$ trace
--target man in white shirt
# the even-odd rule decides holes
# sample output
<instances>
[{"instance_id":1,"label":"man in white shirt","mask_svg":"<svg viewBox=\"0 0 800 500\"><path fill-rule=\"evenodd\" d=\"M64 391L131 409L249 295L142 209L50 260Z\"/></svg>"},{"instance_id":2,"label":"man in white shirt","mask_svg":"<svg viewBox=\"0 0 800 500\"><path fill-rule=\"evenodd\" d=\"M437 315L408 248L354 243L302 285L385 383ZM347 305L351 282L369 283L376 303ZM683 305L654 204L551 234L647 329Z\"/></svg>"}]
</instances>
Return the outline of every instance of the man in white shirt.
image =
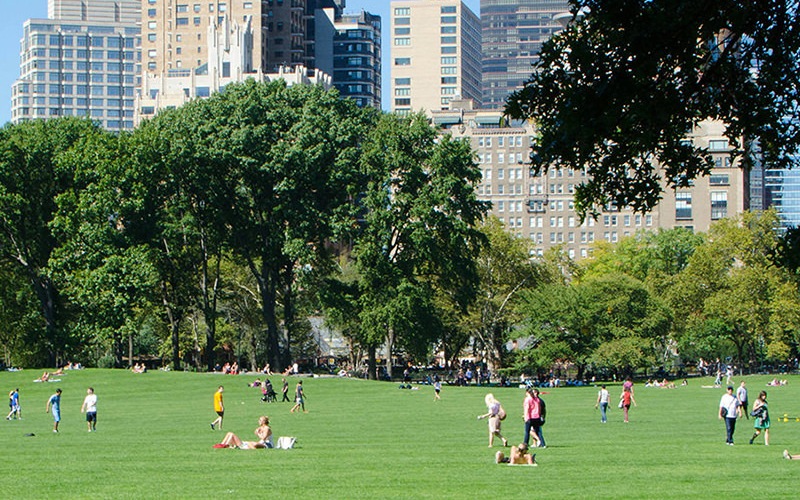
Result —
<instances>
[{"instance_id":1,"label":"man in white shirt","mask_svg":"<svg viewBox=\"0 0 800 500\"><path fill-rule=\"evenodd\" d=\"M86 413L86 417L88 432L96 431L97 411L96 405L97 403L97 398L92 387L87 388L87 395L84 400L83 404L81 408L81 413Z\"/></svg>"},{"instance_id":2,"label":"man in white shirt","mask_svg":"<svg viewBox=\"0 0 800 500\"><path fill-rule=\"evenodd\" d=\"M725 393L721 398L719 408L719 419L724 419L726 426L726 444L733 446L734 445L733 436L737 417L741 415L741 409L739 400L734 396L733 392L734 390L732 386L728 386Z\"/></svg>"}]
</instances>

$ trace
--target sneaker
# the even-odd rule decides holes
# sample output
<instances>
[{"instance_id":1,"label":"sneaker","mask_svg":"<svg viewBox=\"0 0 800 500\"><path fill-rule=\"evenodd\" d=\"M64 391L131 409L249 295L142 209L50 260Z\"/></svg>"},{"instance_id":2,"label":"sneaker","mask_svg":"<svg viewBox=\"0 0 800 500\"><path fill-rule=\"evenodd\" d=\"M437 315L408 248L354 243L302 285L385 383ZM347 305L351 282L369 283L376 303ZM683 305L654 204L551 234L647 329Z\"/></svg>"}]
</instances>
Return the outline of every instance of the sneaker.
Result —
<instances>
[{"instance_id":1,"label":"sneaker","mask_svg":"<svg viewBox=\"0 0 800 500\"><path fill-rule=\"evenodd\" d=\"M749 440L749 444L752 445L754 441L754 438L752 438Z\"/></svg>"},{"instance_id":2,"label":"sneaker","mask_svg":"<svg viewBox=\"0 0 800 500\"><path fill-rule=\"evenodd\" d=\"M787 449L783 450L783 458L791 460L792 458L792 457L789 453Z\"/></svg>"},{"instance_id":3,"label":"sneaker","mask_svg":"<svg viewBox=\"0 0 800 500\"><path fill-rule=\"evenodd\" d=\"M58 433L58 430L54 429L53 432L54 433Z\"/></svg>"},{"instance_id":4,"label":"sneaker","mask_svg":"<svg viewBox=\"0 0 800 500\"><path fill-rule=\"evenodd\" d=\"M503 438L502 440L504 448L505 447L509 446L508 445L508 443L507 439Z\"/></svg>"},{"instance_id":5,"label":"sneaker","mask_svg":"<svg viewBox=\"0 0 800 500\"><path fill-rule=\"evenodd\" d=\"M215 430L215 425L212 423L211 422L210 426L212 430Z\"/></svg>"}]
</instances>

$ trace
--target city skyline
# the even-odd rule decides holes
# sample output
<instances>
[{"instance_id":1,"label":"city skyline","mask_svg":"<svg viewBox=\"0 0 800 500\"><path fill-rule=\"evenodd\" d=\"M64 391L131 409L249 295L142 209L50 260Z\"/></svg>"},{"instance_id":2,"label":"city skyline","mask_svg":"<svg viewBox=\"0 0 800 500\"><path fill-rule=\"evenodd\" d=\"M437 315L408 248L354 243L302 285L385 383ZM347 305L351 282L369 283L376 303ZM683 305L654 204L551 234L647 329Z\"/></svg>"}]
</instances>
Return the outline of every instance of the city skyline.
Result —
<instances>
[{"instance_id":1,"label":"city skyline","mask_svg":"<svg viewBox=\"0 0 800 500\"><path fill-rule=\"evenodd\" d=\"M4 29L0 33L0 48L6 57L0 58L0 123L5 124L11 120L11 94L12 84L20 76L19 67L19 44L22 37L23 23L29 18L47 18L47 0L34 0L30 2L13 2L4 9L5 17L3 24ZM380 16L385 28L382 33L384 66L382 90L382 108L387 111L391 104L390 68L385 63L391 55L389 22L391 0L347 0L345 11L355 13L364 10ZM464 4L468 6L476 15L480 15L480 0L463 0Z\"/></svg>"}]
</instances>

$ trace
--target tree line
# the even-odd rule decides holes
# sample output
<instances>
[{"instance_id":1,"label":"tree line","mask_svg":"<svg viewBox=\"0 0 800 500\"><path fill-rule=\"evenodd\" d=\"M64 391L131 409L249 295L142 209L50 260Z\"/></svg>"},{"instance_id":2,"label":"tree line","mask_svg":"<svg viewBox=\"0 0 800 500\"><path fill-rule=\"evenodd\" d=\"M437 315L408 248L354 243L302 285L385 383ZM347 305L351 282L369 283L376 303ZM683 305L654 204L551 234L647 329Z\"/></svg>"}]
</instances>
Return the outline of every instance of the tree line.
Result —
<instances>
[{"instance_id":1,"label":"tree line","mask_svg":"<svg viewBox=\"0 0 800 500\"><path fill-rule=\"evenodd\" d=\"M440 352L449 363L466 353L484 358L491 368L544 373L557 362L574 364L582 375L589 370L629 371L672 363L679 353L683 358L732 356L750 364L796 356L799 313L793 231L780 238L777 215L767 212L719 222L707 236L680 230L636 234L615 246L599 244L592 259L574 263L559 248L532 260L530 242L509 234L474 194L481 175L468 142L441 136L423 115L404 117L361 108L322 88L250 81L177 109L167 110L130 133L110 134L86 120L63 118L4 126L0 131L0 338L5 364L51 366L71 360L98 366L124 366L138 356L158 356L175 368L211 369L220 361L240 360L251 369L269 363L275 370L318 354L308 317L321 316L349 342L352 364L367 358L370 376L375 377L379 347L424 365Z\"/></svg>"}]
</instances>

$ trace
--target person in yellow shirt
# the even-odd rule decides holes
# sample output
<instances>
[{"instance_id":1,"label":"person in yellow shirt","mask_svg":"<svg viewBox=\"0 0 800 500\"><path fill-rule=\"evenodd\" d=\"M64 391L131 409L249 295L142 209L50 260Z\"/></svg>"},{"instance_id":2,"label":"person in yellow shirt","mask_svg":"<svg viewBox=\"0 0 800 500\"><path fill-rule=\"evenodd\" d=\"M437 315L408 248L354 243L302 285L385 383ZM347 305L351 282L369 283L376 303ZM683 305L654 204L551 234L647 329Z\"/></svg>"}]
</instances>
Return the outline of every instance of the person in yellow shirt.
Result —
<instances>
[{"instance_id":1,"label":"person in yellow shirt","mask_svg":"<svg viewBox=\"0 0 800 500\"><path fill-rule=\"evenodd\" d=\"M218 389L214 394L214 410L218 416L210 425L212 430L215 430L218 426L221 430L222 428L224 413L223 393L224 389L223 386L220 385Z\"/></svg>"}]
</instances>

